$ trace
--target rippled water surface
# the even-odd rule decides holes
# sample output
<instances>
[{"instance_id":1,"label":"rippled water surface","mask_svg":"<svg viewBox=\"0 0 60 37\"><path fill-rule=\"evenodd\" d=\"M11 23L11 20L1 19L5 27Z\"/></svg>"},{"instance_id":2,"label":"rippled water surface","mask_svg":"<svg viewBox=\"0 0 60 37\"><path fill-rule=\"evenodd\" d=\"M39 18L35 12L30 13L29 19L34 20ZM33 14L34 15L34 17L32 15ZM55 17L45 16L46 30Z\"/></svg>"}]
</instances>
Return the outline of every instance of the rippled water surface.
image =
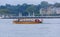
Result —
<instances>
[{"instance_id":1,"label":"rippled water surface","mask_svg":"<svg viewBox=\"0 0 60 37\"><path fill-rule=\"evenodd\" d=\"M59 18L57 19L43 19L43 23L41 24L13 24L12 20L13 22L13 19L0 19L0 37L60 37L60 19Z\"/></svg>"}]
</instances>

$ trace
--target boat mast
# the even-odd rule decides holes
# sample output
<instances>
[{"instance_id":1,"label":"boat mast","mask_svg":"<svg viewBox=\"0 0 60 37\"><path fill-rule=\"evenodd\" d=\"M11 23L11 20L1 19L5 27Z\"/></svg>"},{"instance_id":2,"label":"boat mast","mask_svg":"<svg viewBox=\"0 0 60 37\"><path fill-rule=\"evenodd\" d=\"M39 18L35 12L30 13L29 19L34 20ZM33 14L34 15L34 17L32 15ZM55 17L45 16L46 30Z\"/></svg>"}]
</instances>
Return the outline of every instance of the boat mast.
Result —
<instances>
[{"instance_id":1,"label":"boat mast","mask_svg":"<svg viewBox=\"0 0 60 37\"><path fill-rule=\"evenodd\" d=\"M22 17L22 13L19 12L19 17Z\"/></svg>"},{"instance_id":2,"label":"boat mast","mask_svg":"<svg viewBox=\"0 0 60 37\"><path fill-rule=\"evenodd\" d=\"M18 23L20 21L20 17L22 17L22 13L19 12Z\"/></svg>"},{"instance_id":3,"label":"boat mast","mask_svg":"<svg viewBox=\"0 0 60 37\"><path fill-rule=\"evenodd\" d=\"M34 11L33 13L33 18L34 16Z\"/></svg>"}]
</instances>

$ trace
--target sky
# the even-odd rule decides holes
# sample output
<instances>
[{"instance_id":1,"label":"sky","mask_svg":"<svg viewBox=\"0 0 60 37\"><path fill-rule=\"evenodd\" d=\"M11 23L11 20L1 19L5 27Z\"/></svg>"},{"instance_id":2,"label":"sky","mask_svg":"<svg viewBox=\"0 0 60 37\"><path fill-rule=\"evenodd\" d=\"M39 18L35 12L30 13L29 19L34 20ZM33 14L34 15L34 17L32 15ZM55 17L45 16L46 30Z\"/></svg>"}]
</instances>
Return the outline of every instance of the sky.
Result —
<instances>
[{"instance_id":1,"label":"sky","mask_svg":"<svg viewBox=\"0 0 60 37\"><path fill-rule=\"evenodd\" d=\"M41 3L41 1L46 1L53 4L57 2L60 3L60 0L0 0L0 5L10 4L13 5L21 4L25 3L29 4L33 4L37 5Z\"/></svg>"}]
</instances>

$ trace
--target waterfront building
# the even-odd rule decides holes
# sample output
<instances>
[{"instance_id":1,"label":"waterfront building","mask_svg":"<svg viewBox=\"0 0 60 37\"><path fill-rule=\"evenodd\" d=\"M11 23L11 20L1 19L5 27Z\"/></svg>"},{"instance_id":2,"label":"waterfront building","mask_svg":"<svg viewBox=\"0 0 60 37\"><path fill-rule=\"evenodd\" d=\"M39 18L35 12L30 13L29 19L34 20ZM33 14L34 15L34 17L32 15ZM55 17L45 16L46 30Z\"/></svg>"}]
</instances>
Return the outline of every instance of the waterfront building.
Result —
<instances>
[{"instance_id":1,"label":"waterfront building","mask_svg":"<svg viewBox=\"0 0 60 37\"><path fill-rule=\"evenodd\" d=\"M40 14L43 15L49 15L47 16L52 15L56 14L56 8L51 6L47 8L41 8L40 10Z\"/></svg>"},{"instance_id":2,"label":"waterfront building","mask_svg":"<svg viewBox=\"0 0 60 37\"><path fill-rule=\"evenodd\" d=\"M56 14L56 8L54 7L48 7L47 10L47 15L52 15Z\"/></svg>"},{"instance_id":3,"label":"waterfront building","mask_svg":"<svg viewBox=\"0 0 60 37\"><path fill-rule=\"evenodd\" d=\"M43 17L43 15L46 15L47 11L47 9L43 8L40 9L40 13Z\"/></svg>"},{"instance_id":4,"label":"waterfront building","mask_svg":"<svg viewBox=\"0 0 60 37\"><path fill-rule=\"evenodd\" d=\"M60 7L58 8L56 8L56 14L60 14Z\"/></svg>"}]
</instances>

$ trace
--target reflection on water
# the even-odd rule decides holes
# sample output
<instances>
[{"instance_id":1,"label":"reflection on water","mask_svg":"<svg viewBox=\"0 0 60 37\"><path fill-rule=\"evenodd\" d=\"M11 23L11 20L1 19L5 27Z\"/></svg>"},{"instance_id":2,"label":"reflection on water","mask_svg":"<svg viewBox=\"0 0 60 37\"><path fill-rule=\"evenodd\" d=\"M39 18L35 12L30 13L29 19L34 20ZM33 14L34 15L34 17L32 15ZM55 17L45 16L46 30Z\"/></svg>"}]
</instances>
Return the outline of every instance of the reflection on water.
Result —
<instances>
[{"instance_id":1,"label":"reflection on water","mask_svg":"<svg viewBox=\"0 0 60 37\"><path fill-rule=\"evenodd\" d=\"M41 24L14 24L12 23L13 19L0 19L0 37L60 37L60 19L43 19L43 23Z\"/></svg>"}]
</instances>

